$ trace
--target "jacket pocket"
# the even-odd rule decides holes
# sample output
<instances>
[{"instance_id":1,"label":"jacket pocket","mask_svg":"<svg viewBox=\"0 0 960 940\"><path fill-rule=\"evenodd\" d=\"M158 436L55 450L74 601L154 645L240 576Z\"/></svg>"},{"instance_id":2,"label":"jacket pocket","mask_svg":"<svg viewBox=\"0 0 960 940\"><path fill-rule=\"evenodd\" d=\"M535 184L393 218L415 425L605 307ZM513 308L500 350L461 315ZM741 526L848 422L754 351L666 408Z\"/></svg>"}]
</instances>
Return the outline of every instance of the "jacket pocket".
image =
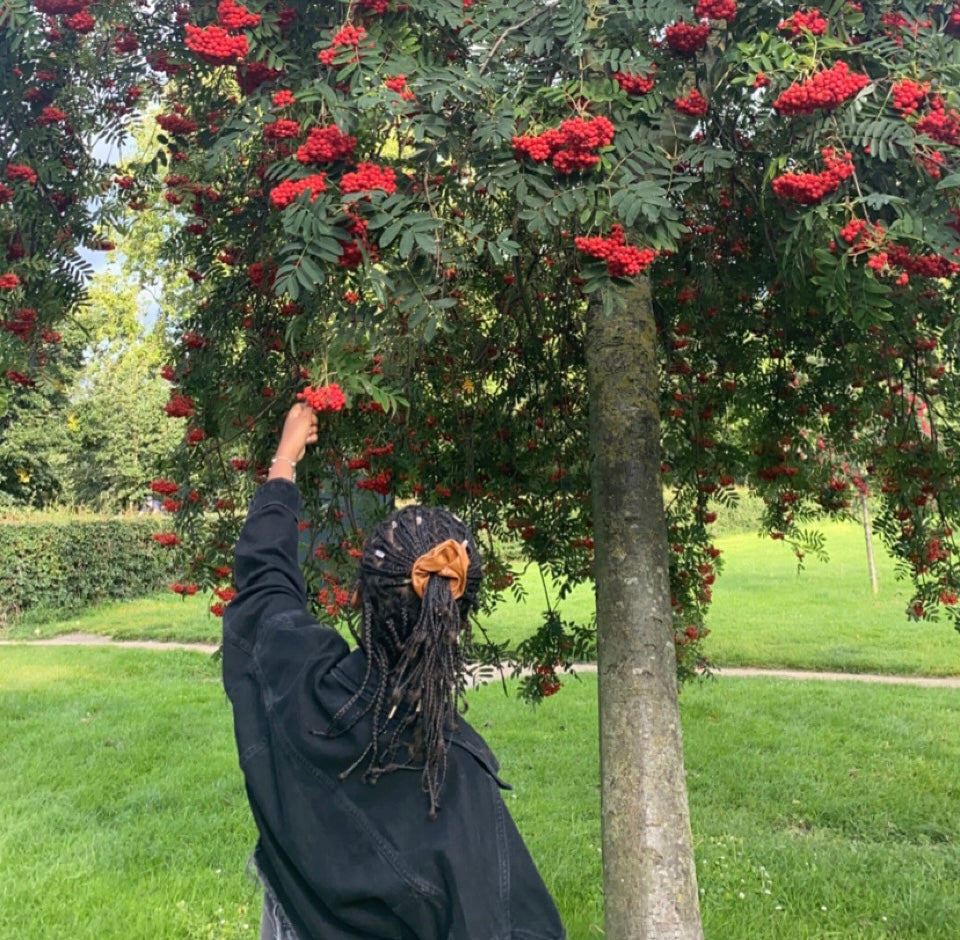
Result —
<instances>
[{"instance_id":1,"label":"jacket pocket","mask_svg":"<svg viewBox=\"0 0 960 940\"><path fill-rule=\"evenodd\" d=\"M335 737L348 731L370 714L374 700L373 690L359 685L338 665L332 668L315 687L314 693L321 712L317 717L321 719L310 730L311 734L323 737Z\"/></svg>"}]
</instances>

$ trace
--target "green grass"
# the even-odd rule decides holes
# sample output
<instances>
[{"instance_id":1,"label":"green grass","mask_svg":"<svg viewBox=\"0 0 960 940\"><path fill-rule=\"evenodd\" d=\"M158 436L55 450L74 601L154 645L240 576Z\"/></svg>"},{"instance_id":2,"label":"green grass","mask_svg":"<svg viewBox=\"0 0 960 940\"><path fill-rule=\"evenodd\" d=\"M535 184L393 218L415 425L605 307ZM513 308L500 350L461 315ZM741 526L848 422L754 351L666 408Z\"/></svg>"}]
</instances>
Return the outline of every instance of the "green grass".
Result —
<instances>
[{"instance_id":1,"label":"green grass","mask_svg":"<svg viewBox=\"0 0 960 940\"><path fill-rule=\"evenodd\" d=\"M255 922L259 903L255 889L242 875L252 833L229 730L230 719L215 666L196 653L10 647L0 651L4 671L0 683L0 743L6 771L0 776L0 870L0 936L14 938L204 938L244 936L235 925ZM219 930L221 915L231 928Z\"/></svg>"},{"instance_id":2,"label":"green grass","mask_svg":"<svg viewBox=\"0 0 960 940\"><path fill-rule=\"evenodd\" d=\"M147 639L166 641L214 643L220 640L221 621L208 612L213 599L208 595L180 596L164 592L151 597L106 603L69 617L40 620L33 618L14 624L4 633L7 639L40 639L75 632L80 632L126 640ZM483 625L493 640L522 639L534 632L541 622L547 595L538 572L531 568L521 578L524 595L518 599L506 598L489 617L484 618ZM585 623L591 618L593 610L593 585L580 585L561 606L565 618ZM550 604L557 604L557 591L553 586L549 590Z\"/></svg>"},{"instance_id":3,"label":"green grass","mask_svg":"<svg viewBox=\"0 0 960 940\"><path fill-rule=\"evenodd\" d=\"M208 596L182 597L167 591L150 597L105 603L66 618L53 619L42 622L31 619L13 625L7 632L8 637L14 639L28 639L49 637L75 632L81 632L120 639L147 639L186 642L220 642L221 621L208 612L212 599Z\"/></svg>"},{"instance_id":4,"label":"green grass","mask_svg":"<svg viewBox=\"0 0 960 940\"><path fill-rule=\"evenodd\" d=\"M960 675L960 637L948 623L910 622L905 613L910 592L909 584L895 579L893 562L878 539L874 541L881 589L876 596L870 592L861 527L857 523L823 523L829 562L808 561L798 573L795 558L785 545L747 533L733 533L717 539L726 566L714 586L714 601L707 620L711 631L704 648L718 667L741 665L920 675ZM164 640L219 642L220 622L208 612L210 597L183 598L167 593L152 598L106 604L68 619L16 625L6 634L13 638L31 638L80 631L124 639L144 638ZM483 623L492 640L523 639L537 628L548 600L557 604L555 587L545 591L538 572L529 568L519 580L524 594L519 600L507 598ZM583 584L559 605L563 618L581 623L589 622L593 611L593 585Z\"/></svg>"},{"instance_id":5,"label":"green grass","mask_svg":"<svg viewBox=\"0 0 960 940\"><path fill-rule=\"evenodd\" d=\"M256 936L259 895L244 870L253 837L217 664L197 653L21 647L0 648L0 748L5 757L0 791L0 936L33 940L227 940ZM960 917L959 721L955 691L935 689L727 678L690 687L681 695L691 806L707 940L838 938L954 938ZM583 676L533 712L491 685L471 693L471 719L499 754L505 778L515 785L508 804L563 912L571 940L600 937L600 868L594 676Z\"/></svg>"},{"instance_id":6,"label":"green grass","mask_svg":"<svg viewBox=\"0 0 960 940\"><path fill-rule=\"evenodd\" d=\"M782 666L791 668L902 674L960 675L960 635L944 620L936 623L909 621L906 614L910 583L895 579L893 562L877 538L874 543L880 591L874 596L869 583L862 527L854 523L824 523L820 528L825 535L829 562L808 561L799 573L793 553L781 543L752 534L731 535L717 540L726 566L714 585L714 600L707 620L711 631L704 649L718 665Z\"/></svg>"}]
</instances>

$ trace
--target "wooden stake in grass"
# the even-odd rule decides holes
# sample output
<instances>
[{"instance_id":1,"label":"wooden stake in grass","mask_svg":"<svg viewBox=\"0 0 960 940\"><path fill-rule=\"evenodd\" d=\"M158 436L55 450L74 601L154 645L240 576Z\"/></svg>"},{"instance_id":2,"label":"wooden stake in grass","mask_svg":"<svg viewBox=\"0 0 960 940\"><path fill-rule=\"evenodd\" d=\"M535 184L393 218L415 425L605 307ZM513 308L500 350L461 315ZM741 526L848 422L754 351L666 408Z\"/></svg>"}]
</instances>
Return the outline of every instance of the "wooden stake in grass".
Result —
<instances>
[{"instance_id":1,"label":"wooden stake in grass","mask_svg":"<svg viewBox=\"0 0 960 940\"><path fill-rule=\"evenodd\" d=\"M865 494L861 492L860 497L868 570L870 578L872 593L878 594L878 581L873 546L872 529L867 499Z\"/></svg>"}]
</instances>

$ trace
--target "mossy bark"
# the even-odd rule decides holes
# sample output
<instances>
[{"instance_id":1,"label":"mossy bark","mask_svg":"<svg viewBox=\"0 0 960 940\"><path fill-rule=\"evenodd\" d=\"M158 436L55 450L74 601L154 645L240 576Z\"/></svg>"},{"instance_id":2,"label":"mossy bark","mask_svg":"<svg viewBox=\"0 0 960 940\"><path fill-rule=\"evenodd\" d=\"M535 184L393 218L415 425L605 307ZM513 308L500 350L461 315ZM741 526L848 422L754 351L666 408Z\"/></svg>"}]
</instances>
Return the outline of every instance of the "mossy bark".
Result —
<instances>
[{"instance_id":1,"label":"mossy bark","mask_svg":"<svg viewBox=\"0 0 960 940\"><path fill-rule=\"evenodd\" d=\"M589 306L587 328L587 367L590 413L598 649L602 832L606 935L611 940L700 940L702 936L684 770L670 601L668 558L660 473L658 370L649 280L645 278L629 289L611 291L612 309L605 312L598 301Z\"/></svg>"}]
</instances>

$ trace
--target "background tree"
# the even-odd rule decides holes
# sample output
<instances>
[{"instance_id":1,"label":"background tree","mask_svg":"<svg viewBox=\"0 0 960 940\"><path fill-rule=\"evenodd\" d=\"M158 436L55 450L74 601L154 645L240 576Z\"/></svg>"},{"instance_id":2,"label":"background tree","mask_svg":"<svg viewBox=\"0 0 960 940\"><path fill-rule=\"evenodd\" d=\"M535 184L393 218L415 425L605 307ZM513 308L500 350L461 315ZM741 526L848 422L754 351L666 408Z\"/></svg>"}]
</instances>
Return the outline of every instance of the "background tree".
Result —
<instances>
[{"instance_id":1,"label":"background tree","mask_svg":"<svg viewBox=\"0 0 960 940\"><path fill-rule=\"evenodd\" d=\"M163 322L155 312L144 311L137 286L110 270L95 275L81 319L88 341L85 366L74 383L70 399L68 425L72 442L69 478L76 503L102 511L126 511L139 509L151 498L160 502L149 486L178 445L178 435L162 410L169 390L159 371L165 355Z\"/></svg>"},{"instance_id":2,"label":"background tree","mask_svg":"<svg viewBox=\"0 0 960 940\"><path fill-rule=\"evenodd\" d=\"M76 343L64 343L61 332L39 325L35 309L20 307L10 320L0 323L8 346L32 346L31 356L43 367L45 379L39 384L27 374L11 370L4 388L0 388L0 499L14 506L40 508L69 502L72 496L69 478L71 446L67 416L69 409L71 387L80 369L81 351Z\"/></svg>"},{"instance_id":3,"label":"background tree","mask_svg":"<svg viewBox=\"0 0 960 940\"><path fill-rule=\"evenodd\" d=\"M34 387L13 390L7 397L7 406L0 422L0 498L7 505L28 508L42 508L64 503L69 497L69 489L66 483L68 459L63 420L67 399L62 391L50 390L44 393Z\"/></svg>"}]
</instances>

